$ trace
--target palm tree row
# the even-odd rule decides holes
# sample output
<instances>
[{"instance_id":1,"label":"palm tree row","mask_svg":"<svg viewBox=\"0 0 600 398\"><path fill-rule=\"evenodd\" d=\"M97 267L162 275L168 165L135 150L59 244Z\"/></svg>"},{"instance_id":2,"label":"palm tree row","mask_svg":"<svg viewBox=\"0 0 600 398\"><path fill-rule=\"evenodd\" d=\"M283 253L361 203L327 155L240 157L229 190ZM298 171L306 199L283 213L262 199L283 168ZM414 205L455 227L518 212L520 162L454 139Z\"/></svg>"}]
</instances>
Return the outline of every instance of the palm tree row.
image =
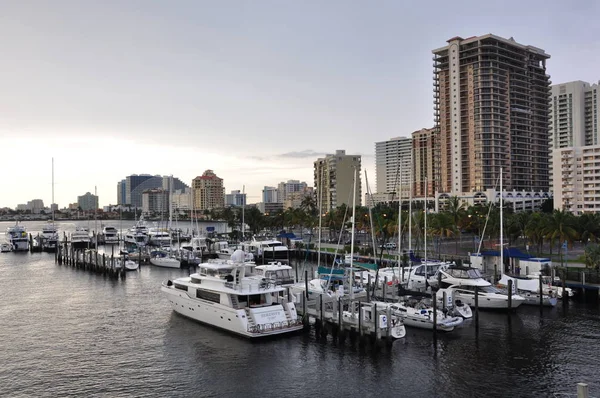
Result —
<instances>
[{"instance_id":1,"label":"palm tree row","mask_svg":"<svg viewBox=\"0 0 600 398\"><path fill-rule=\"evenodd\" d=\"M600 215L587 213L580 216L576 216L564 211L555 210L551 212L527 212L513 213L512 209L504 207L504 243L510 245L528 245L531 252L541 256L543 248L549 248L551 256L555 249L560 256L565 240L570 247L576 240L586 244L600 242ZM455 254L459 254L463 233L473 237L477 247L467 246L477 250L481 241L482 248L497 248L500 232L500 214L498 205L474 206L467 206L456 197L452 197L443 209L436 213L428 210L427 231L428 246L433 243L434 248L428 250L440 252L442 244L453 242ZM307 196L299 208L292 208L266 215L253 206L245 209L245 221L248 225L251 233L256 234L265 228L273 231L306 229L313 230L319 225L318 209L313 198ZM367 207L356 207L356 229L363 233L372 234L371 227L379 243L398 240L398 205L378 204L371 211L371 217ZM412 246L414 250L423 250L424 226L425 216L422 203L414 202L412 208L412 217L409 222L408 203L403 203L402 214L401 240L404 248L407 248L410 223L412 230ZM351 210L343 205L333 210L323 213L321 222L324 231L328 231L333 237L351 226ZM211 212L212 218L226 221L234 229L238 229L241 224L241 209L233 209L229 208Z\"/></svg>"}]
</instances>

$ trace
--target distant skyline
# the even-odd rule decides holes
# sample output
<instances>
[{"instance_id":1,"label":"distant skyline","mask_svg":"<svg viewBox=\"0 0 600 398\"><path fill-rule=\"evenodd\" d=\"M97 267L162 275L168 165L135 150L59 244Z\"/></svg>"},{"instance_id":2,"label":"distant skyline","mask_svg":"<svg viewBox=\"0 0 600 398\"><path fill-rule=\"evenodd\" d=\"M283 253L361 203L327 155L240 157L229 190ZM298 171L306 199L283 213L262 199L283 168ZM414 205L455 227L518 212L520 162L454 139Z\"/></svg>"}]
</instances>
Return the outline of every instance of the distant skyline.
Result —
<instances>
[{"instance_id":1,"label":"distant skyline","mask_svg":"<svg viewBox=\"0 0 600 398\"><path fill-rule=\"evenodd\" d=\"M544 49L551 57L547 64L553 84L576 80L596 82L600 79L600 27L592 21L600 12L597 2L506 1L501 3L466 1L459 4L438 1L414 4L394 1L331 1L327 2L235 1L215 2L193 1L151 2L25 1L3 3L0 14L0 50L4 57L0 67L0 135L3 176L0 191L0 207L12 207L38 197L51 204L51 157L55 157L55 200L62 208L97 186L101 206L116 202L116 183L127 175L144 173L176 176L188 183L208 168L224 179L226 192L246 187L249 203L260 201L261 187L292 179L313 183L313 160L338 149L363 156L363 169L368 170L371 189L375 190L374 143L433 126L432 50L441 47L453 36L466 37L491 33Z\"/></svg>"}]
</instances>

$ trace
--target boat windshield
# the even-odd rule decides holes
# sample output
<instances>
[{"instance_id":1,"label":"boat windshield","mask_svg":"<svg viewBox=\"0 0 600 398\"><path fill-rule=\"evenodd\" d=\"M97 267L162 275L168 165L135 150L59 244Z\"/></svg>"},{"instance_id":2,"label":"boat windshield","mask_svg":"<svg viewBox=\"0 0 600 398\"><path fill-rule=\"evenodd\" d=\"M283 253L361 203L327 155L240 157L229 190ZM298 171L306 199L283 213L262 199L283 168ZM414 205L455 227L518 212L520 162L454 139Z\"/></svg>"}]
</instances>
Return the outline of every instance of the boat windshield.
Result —
<instances>
[{"instance_id":1,"label":"boat windshield","mask_svg":"<svg viewBox=\"0 0 600 398\"><path fill-rule=\"evenodd\" d=\"M477 279L482 277L481 274L478 269L471 268L467 269L455 269L449 268L447 271L450 275L456 278L467 279Z\"/></svg>"},{"instance_id":2,"label":"boat windshield","mask_svg":"<svg viewBox=\"0 0 600 398\"><path fill-rule=\"evenodd\" d=\"M502 293L500 290L495 287L490 285L491 286L486 286L478 288L483 292L488 293L494 293L499 294L497 293Z\"/></svg>"},{"instance_id":3,"label":"boat windshield","mask_svg":"<svg viewBox=\"0 0 600 398\"><path fill-rule=\"evenodd\" d=\"M283 246L283 244L279 242L275 243L269 243L264 246L271 247L278 247Z\"/></svg>"}]
</instances>

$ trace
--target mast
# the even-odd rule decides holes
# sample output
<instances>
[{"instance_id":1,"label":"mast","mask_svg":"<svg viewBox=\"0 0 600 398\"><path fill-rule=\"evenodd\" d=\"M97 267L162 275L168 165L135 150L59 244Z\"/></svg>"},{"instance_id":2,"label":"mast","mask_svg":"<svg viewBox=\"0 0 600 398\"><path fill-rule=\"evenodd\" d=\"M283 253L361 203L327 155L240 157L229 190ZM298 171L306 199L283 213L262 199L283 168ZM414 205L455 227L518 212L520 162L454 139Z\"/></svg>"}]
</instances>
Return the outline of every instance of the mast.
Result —
<instances>
[{"instance_id":1,"label":"mast","mask_svg":"<svg viewBox=\"0 0 600 398\"><path fill-rule=\"evenodd\" d=\"M169 222L168 227L169 231L169 233L172 228L172 191L173 177L172 174L169 178L169 194L168 198L169 214Z\"/></svg>"},{"instance_id":2,"label":"mast","mask_svg":"<svg viewBox=\"0 0 600 398\"><path fill-rule=\"evenodd\" d=\"M322 188L323 184L322 179L323 175L323 171L322 166L319 170L319 221L318 244L317 267L321 266L320 265L321 251L322 227Z\"/></svg>"},{"instance_id":3,"label":"mast","mask_svg":"<svg viewBox=\"0 0 600 398\"><path fill-rule=\"evenodd\" d=\"M52 158L52 205L51 203L52 211L52 221L54 224L55 219L54 204L54 158Z\"/></svg>"},{"instance_id":4,"label":"mast","mask_svg":"<svg viewBox=\"0 0 600 398\"><path fill-rule=\"evenodd\" d=\"M399 194L398 201L399 199L398 212L398 249L397 247L398 255L398 269L400 272L401 262L401 255L402 233L402 159L400 160L399 175L400 180L399 185Z\"/></svg>"},{"instance_id":5,"label":"mast","mask_svg":"<svg viewBox=\"0 0 600 398\"><path fill-rule=\"evenodd\" d=\"M503 250L504 245L503 242L503 187L502 166L500 169L500 271L502 276L504 273Z\"/></svg>"},{"instance_id":6,"label":"mast","mask_svg":"<svg viewBox=\"0 0 600 398\"><path fill-rule=\"evenodd\" d=\"M98 238L97 219L97 209L98 205L97 203L94 209L94 218L95 240L94 245L96 250L98 247ZM95 186L95 195L97 201L97 186Z\"/></svg>"},{"instance_id":7,"label":"mast","mask_svg":"<svg viewBox=\"0 0 600 398\"><path fill-rule=\"evenodd\" d=\"M413 177L412 170L413 172L412 161L412 156L413 152L411 149L411 161L410 176L409 199L409 215L408 238L408 245L409 257L412 250L412 201L413 181ZM413 261L409 260L409 264Z\"/></svg>"},{"instance_id":8,"label":"mast","mask_svg":"<svg viewBox=\"0 0 600 398\"><path fill-rule=\"evenodd\" d=\"M425 278L427 281L427 200L428 188L427 177L425 177L425 187L424 194L425 198L424 211L424 253L425 273Z\"/></svg>"},{"instance_id":9,"label":"mast","mask_svg":"<svg viewBox=\"0 0 600 398\"><path fill-rule=\"evenodd\" d=\"M355 227L356 205L355 207L356 199L356 195L357 173L357 168L355 168L354 173L353 193L352 210L352 218L351 241L351 249L350 268L351 276L353 271L353 259L354 247L355 231ZM352 278L349 276L349 284L350 296L352 300L354 298L352 282Z\"/></svg>"},{"instance_id":10,"label":"mast","mask_svg":"<svg viewBox=\"0 0 600 398\"><path fill-rule=\"evenodd\" d=\"M242 235L241 242L245 241L244 240L245 232L245 206L246 202L245 197L245 185L243 185L242 194L242 223L241 227Z\"/></svg>"}]
</instances>

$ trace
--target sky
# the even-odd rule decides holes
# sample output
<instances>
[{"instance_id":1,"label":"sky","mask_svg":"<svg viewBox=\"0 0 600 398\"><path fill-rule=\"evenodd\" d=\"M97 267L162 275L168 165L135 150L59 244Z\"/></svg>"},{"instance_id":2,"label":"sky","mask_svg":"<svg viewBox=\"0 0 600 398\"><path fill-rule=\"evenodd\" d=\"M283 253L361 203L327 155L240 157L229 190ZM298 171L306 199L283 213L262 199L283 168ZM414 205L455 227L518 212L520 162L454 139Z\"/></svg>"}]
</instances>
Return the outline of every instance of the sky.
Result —
<instances>
[{"instance_id":1,"label":"sky","mask_svg":"<svg viewBox=\"0 0 600 398\"><path fill-rule=\"evenodd\" d=\"M600 11L599 1L556 2L542 1L462 2L356 1L265 1L154 1L150 0L60 1L0 0L0 157L3 167L0 189L0 206L12 207L38 197L49 205L52 199L52 157L55 163L55 202L62 207L77 201L77 196L97 189L101 206L117 203L117 182L131 174L173 175L188 183L209 168L222 178L227 192L245 187L249 204L260 201L262 187L295 178L313 184L313 160L339 149L362 156L363 167L369 174L371 189L375 188L374 143L433 126L432 50L444 46L449 38L491 33L541 48L552 56L546 66L554 84L576 80L596 82L600 79L600 25L594 22Z\"/></svg>"}]
</instances>

